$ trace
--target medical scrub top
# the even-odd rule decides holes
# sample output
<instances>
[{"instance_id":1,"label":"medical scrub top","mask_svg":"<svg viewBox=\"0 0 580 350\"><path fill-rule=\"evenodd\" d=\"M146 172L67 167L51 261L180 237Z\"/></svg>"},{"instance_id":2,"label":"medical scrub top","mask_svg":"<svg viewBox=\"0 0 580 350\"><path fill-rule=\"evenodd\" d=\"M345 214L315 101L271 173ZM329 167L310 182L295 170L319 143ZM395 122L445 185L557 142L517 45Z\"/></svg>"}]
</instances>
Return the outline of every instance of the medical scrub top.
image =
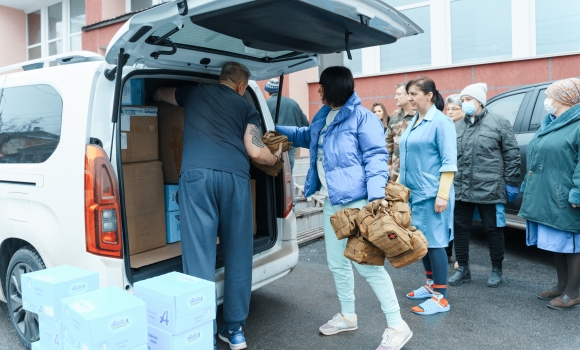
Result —
<instances>
[{"instance_id":1,"label":"medical scrub top","mask_svg":"<svg viewBox=\"0 0 580 350\"><path fill-rule=\"evenodd\" d=\"M457 159L456 132L454 124L451 119L442 113L433 105L419 124L413 128L418 118L417 113L399 140L400 153L400 183L406 186L411 190L410 203L412 214L412 225L416 227L423 232L429 243L429 248L447 247L449 242L453 237L454 189L452 185L449 196L448 207L443 213L439 214L434 211L435 200L439 189L441 172L457 172Z\"/></svg>"}]
</instances>

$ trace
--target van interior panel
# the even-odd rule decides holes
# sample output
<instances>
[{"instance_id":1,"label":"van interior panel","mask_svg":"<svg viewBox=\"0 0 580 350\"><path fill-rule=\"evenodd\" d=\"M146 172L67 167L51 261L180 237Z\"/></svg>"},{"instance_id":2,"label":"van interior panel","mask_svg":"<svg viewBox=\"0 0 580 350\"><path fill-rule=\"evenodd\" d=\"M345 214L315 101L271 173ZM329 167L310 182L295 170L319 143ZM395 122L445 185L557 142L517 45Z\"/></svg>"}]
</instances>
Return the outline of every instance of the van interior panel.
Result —
<instances>
[{"instance_id":1,"label":"van interior panel","mask_svg":"<svg viewBox=\"0 0 580 350\"><path fill-rule=\"evenodd\" d=\"M348 40L348 49L351 50L394 43L397 38L375 29L365 24L356 21L299 1L291 0L264 0L250 2L190 17L193 23L216 32L240 39L248 47L268 51L281 51L290 50L298 52L325 54L344 51L347 46L345 42L346 38L345 34L349 33Z\"/></svg>"}]
</instances>

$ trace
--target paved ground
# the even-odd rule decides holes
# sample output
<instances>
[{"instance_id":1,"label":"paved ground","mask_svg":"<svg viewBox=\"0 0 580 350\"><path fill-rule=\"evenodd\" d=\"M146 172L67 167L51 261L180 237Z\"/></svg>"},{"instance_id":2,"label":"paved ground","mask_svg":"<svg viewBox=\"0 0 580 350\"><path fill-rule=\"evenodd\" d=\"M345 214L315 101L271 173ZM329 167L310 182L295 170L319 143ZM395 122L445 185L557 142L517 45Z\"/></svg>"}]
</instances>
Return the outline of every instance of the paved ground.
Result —
<instances>
[{"instance_id":1,"label":"paved ground","mask_svg":"<svg viewBox=\"0 0 580 350\"><path fill-rule=\"evenodd\" d=\"M509 231L506 235L506 260L504 264L505 282L497 289L486 288L485 283L490 269L485 237L476 233L472 239L471 266L473 281L460 287L449 287L451 310L448 314L425 317L412 314L409 310L416 303L404 297L405 293L420 286L424 281L420 264L397 270L387 266L398 294L403 316L414 332L414 337L405 348L410 349L532 349L580 349L580 309L564 312L552 310L546 307L546 302L536 298L535 293L552 285L555 281L555 274L550 253L525 246L523 232ZM340 310L332 278L325 262L324 241L319 241L301 248L300 264L292 274L253 293L250 316L246 333L250 349L331 349L336 350L375 349L379 343L386 324L378 302L368 284L356 273L357 312L359 319L359 330L328 337L320 335L316 329ZM0 349L24 349L18 342L7 317L5 305L0 303ZM218 349L224 350L228 347L220 343Z\"/></svg>"}]
</instances>

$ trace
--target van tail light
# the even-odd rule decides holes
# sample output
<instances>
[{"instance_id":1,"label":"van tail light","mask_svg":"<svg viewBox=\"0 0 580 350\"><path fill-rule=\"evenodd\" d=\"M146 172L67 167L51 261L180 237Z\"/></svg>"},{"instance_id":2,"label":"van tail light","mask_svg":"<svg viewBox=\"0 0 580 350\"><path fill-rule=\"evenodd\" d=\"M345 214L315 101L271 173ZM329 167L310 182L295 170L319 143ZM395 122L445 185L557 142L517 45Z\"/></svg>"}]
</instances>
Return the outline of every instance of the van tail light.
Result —
<instances>
[{"instance_id":1,"label":"van tail light","mask_svg":"<svg viewBox=\"0 0 580 350\"><path fill-rule=\"evenodd\" d=\"M85 224L86 246L87 252L97 255L116 258L122 258L122 233L120 225L119 200L118 186L117 179L106 153L101 147L94 145L87 145L86 149L85 166Z\"/></svg>"},{"instance_id":2,"label":"van tail light","mask_svg":"<svg viewBox=\"0 0 580 350\"><path fill-rule=\"evenodd\" d=\"M285 218L291 213L293 206L293 194L294 188L293 190L292 176L289 157L286 151L283 155L284 164L282 170L282 174L283 178L282 179L284 186L284 206L283 217Z\"/></svg>"}]
</instances>

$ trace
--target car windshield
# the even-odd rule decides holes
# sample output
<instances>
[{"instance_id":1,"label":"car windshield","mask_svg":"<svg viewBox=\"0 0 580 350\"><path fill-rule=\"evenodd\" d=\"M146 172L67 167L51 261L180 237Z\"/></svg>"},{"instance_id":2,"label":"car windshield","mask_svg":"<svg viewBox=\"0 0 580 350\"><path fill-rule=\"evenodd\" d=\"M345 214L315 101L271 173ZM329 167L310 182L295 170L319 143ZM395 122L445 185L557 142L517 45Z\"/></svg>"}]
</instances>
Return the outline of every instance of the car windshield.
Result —
<instances>
[{"instance_id":1,"label":"car windshield","mask_svg":"<svg viewBox=\"0 0 580 350\"><path fill-rule=\"evenodd\" d=\"M180 48L193 49L200 51L218 52L222 53L224 52L254 59L261 59L268 58L272 59L294 53L291 51L265 51L248 47L239 39L224 35L197 25L189 21L184 21L184 27L175 33L169 36L169 40ZM153 33L150 40L154 41L157 38L159 38L176 28L174 23L167 23Z\"/></svg>"}]
</instances>

